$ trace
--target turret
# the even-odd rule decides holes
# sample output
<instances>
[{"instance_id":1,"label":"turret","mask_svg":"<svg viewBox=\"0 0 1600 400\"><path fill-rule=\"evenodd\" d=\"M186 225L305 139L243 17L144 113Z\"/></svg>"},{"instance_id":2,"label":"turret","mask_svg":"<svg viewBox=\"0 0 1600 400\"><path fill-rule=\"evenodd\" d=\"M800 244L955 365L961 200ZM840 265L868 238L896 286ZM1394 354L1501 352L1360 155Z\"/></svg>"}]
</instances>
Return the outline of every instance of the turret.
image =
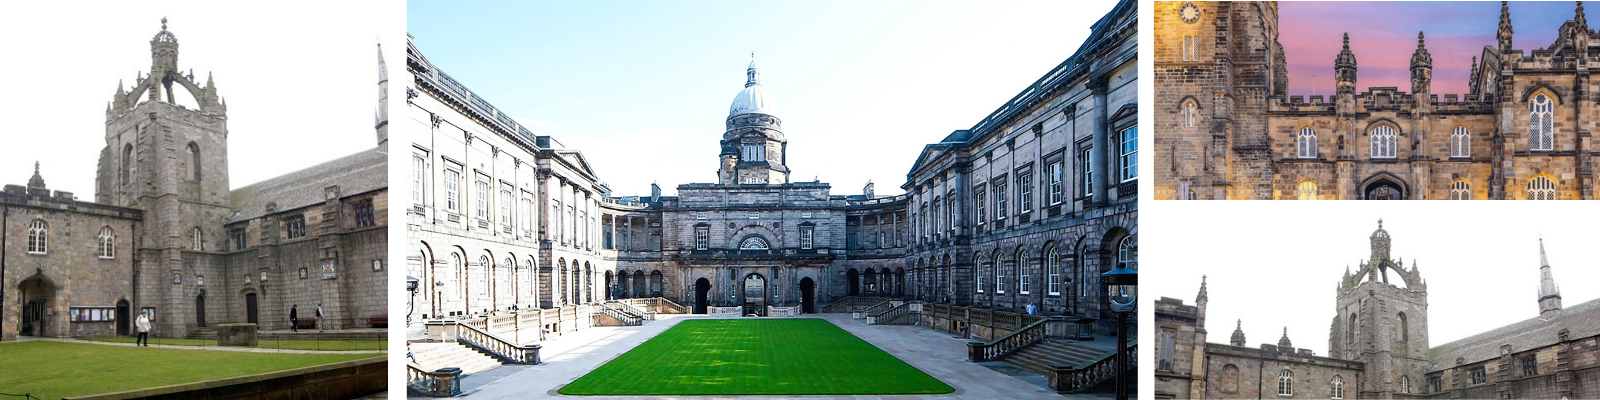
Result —
<instances>
[{"instance_id":1,"label":"turret","mask_svg":"<svg viewBox=\"0 0 1600 400\"><path fill-rule=\"evenodd\" d=\"M35 170L27 184L27 188L41 190L47 189L45 183L40 173L40 164L36 160L35 166Z\"/></svg>"},{"instance_id":2,"label":"turret","mask_svg":"<svg viewBox=\"0 0 1600 400\"><path fill-rule=\"evenodd\" d=\"M1290 340L1287 336L1287 327L1284 327L1283 334L1280 339L1277 346L1281 349L1287 348L1291 348L1292 344Z\"/></svg>"},{"instance_id":3,"label":"turret","mask_svg":"<svg viewBox=\"0 0 1600 400\"><path fill-rule=\"evenodd\" d=\"M1338 95L1349 95L1354 93L1355 87L1357 80L1357 64L1356 59L1349 47L1349 34L1345 33L1343 39L1344 43L1343 48L1336 58L1335 63L1336 91Z\"/></svg>"},{"instance_id":4,"label":"turret","mask_svg":"<svg viewBox=\"0 0 1600 400\"><path fill-rule=\"evenodd\" d=\"M1431 54L1426 50L1423 32L1418 32L1418 45L1411 59L1410 65L1412 89L1412 93L1419 98L1426 99L1430 92L1432 61Z\"/></svg>"},{"instance_id":5,"label":"turret","mask_svg":"<svg viewBox=\"0 0 1600 400\"><path fill-rule=\"evenodd\" d=\"M1236 321L1236 328L1231 337L1230 341L1230 345L1235 346L1245 346L1246 338L1242 330L1242 319Z\"/></svg>"}]
</instances>

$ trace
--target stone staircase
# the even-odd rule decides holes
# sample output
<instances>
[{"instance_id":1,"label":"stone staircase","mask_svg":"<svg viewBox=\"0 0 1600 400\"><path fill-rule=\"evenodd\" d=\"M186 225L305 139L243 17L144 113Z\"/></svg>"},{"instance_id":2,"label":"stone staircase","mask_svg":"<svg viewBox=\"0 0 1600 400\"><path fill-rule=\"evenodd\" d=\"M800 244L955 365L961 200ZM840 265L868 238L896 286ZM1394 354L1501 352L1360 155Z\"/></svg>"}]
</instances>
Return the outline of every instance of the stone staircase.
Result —
<instances>
[{"instance_id":1,"label":"stone staircase","mask_svg":"<svg viewBox=\"0 0 1600 400\"><path fill-rule=\"evenodd\" d=\"M435 343L425 343L419 342L410 344L410 350L423 371L433 371L441 368L452 367L461 368L463 376L490 370L503 365L499 360L487 354L457 342Z\"/></svg>"},{"instance_id":2,"label":"stone staircase","mask_svg":"<svg viewBox=\"0 0 1600 400\"><path fill-rule=\"evenodd\" d=\"M195 339L216 340L217 336L216 332L213 328L207 327L202 327L190 332L186 338L191 339Z\"/></svg>"},{"instance_id":3,"label":"stone staircase","mask_svg":"<svg viewBox=\"0 0 1600 400\"><path fill-rule=\"evenodd\" d=\"M1093 348L1082 345L1073 340L1067 339L1046 339L1027 346L1003 356L999 360L1028 370L1038 374L1048 376L1049 372L1048 366L1052 364L1059 364L1073 366L1088 364L1114 354L1107 350Z\"/></svg>"}]
</instances>

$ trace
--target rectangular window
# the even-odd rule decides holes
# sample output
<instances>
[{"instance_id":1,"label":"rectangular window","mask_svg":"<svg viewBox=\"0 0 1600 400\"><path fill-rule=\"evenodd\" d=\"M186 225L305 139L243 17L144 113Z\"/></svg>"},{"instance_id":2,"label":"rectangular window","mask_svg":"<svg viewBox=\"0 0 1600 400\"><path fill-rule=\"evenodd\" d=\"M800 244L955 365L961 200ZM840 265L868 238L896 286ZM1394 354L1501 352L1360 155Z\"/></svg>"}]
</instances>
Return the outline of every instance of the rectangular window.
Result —
<instances>
[{"instance_id":1,"label":"rectangular window","mask_svg":"<svg viewBox=\"0 0 1600 400\"><path fill-rule=\"evenodd\" d=\"M1005 294L1005 282L1004 271L1005 269L1003 263L997 259L995 263L996 264L995 273L995 293L1000 294Z\"/></svg>"},{"instance_id":2,"label":"rectangular window","mask_svg":"<svg viewBox=\"0 0 1600 400\"><path fill-rule=\"evenodd\" d=\"M1006 205L1006 185L1003 178L996 179L993 191L995 199L995 220L1003 220L1007 217Z\"/></svg>"},{"instance_id":3,"label":"rectangular window","mask_svg":"<svg viewBox=\"0 0 1600 400\"><path fill-rule=\"evenodd\" d=\"M812 249L814 245L814 227L807 226L800 229L801 249Z\"/></svg>"},{"instance_id":4,"label":"rectangular window","mask_svg":"<svg viewBox=\"0 0 1600 400\"><path fill-rule=\"evenodd\" d=\"M1486 373L1484 367L1475 367L1470 370L1470 376L1471 384L1475 385L1477 384L1481 384L1486 382Z\"/></svg>"},{"instance_id":5,"label":"rectangular window","mask_svg":"<svg viewBox=\"0 0 1600 400\"><path fill-rule=\"evenodd\" d=\"M459 184L460 172L455 170L447 170L445 173L446 199L446 209L451 212L459 212Z\"/></svg>"},{"instance_id":6,"label":"rectangular window","mask_svg":"<svg viewBox=\"0 0 1600 400\"><path fill-rule=\"evenodd\" d=\"M749 211L748 214L748 219L754 220L760 218L760 212L758 211Z\"/></svg>"},{"instance_id":7,"label":"rectangular window","mask_svg":"<svg viewBox=\"0 0 1600 400\"><path fill-rule=\"evenodd\" d=\"M1092 148L1087 146L1079 148L1080 174L1079 181L1081 185L1080 190L1080 197L1089 197L1093 195L1093 175Z\"/></svg>"},{"instance_id":8,"label":"rectangular window","mask_svg":"<svg viewBox=\"0 0 1600 400\"><path fill-rule=\"evenodd\" d=\"M563 232L565 232L565 226L562 217L562 208L560 200L554 200L552 206L552 212L547 216L551 221L547 222L555 228L551 229L553 238L559 241L564 239L563 236Z\"/></svg>"},{"instance_id":9,"label":"rectangular window","mask_svg":"<svg viewBox=\"0 0 1600 400\"><path fill-rule=\"evenodd\" d=\"M892 228L893 240L897 248L903 246L902 240L902 236L897 233L899 232L898 227L902 218L902 214L898 213L894 215L894 221L895 225Z\"/></svg>"},{"instance_id":10,"label":"rectangular window","mask_svg":"<svg viewBox=\"0 0 1600 400\"><path fill-rule=\"evenodd\" d=\"M709 227L703 226L695 228L695 250L705 250L708 248L709 234Z\"/></svg>"},{"instance_id":11,"label":"rectangular window","mask_svg":"<svg viewBox=\"0 0 1600 400\"><path fill-rule=\"evenodd\" d=\"M354 206L355 224L357 228L375 226L375 219L373 201L370 199L358 201Z\"/></svg>"},{"instance_id":12,"label":"rectangular window","mask_svg":"<svg viewBox=\"0 0 1600 400\"><path fill-rule=\"evenodd\" d=\"M1522 359L1522 364L1524 376L1533 376L1538 374L1537 369L1537 360L1535 355L1528 355Z\"/></svg>"},{"instance_id":13,"label":"rectangular window","mask_svg":"<svg viewBox=\"0 0 1600 400\"><path fill-rule=\"evenodd\" d=\"M1018 201L1018 213L1027 213L1031 212L1032 206L1031 202L1032 196L1032 179L1031 172L1024 172L1019 174L1017 179L1019 192Z\"/></svg>"},{"instance_id":14,"label":"rectangular window","mask_svg":"<svg viewBox=\"0 0 1600 400\"><path fill-rule=\"evenodd\" d=\"M247 229L235 229L230 231L230 236L234 245L233 250L243 250L247 248Z\"/></svg>"},{"instance_id":15,"label":"rectangular window","mask_svg":"<svg viewBox=\"0 0 1600 400\"><path fill-rule=\"evenodd\" d=\"M958 228L957 221L958 209L955 194L953 190L946 195L946 214L948 221L948 229L952 231L956 230Z\"/></svg>"},{"instance_id":16,"label":"rectangular window","mask_svg":"<svg viewBox=\"0 0 1600 400\"><path fill-rule=\"evenodd\" d=\"M980 185L979 187L974 189L974 201L976 212L976 220L978 225L982 225L986 220L985 196L986 192L984 188Z\"/></svg>"},{"instance_id":17,"label":"rectangular window","mask_svg":"<svg viewBox=\"0 0 1600 400\"><path fill-rule=\"evenodd\" d=\"M413 160L413 167L412 176L413 184L412 191L413 203L419 205L423 204L423 181L425 174L425 159L420 155L414 155Z\"/></svg>"},{"instance_id":18,"label":"rectangular window","mask_svg":"<svg viewBox=\"0 0 1600 400\"><path fill-rule=\"evenodd\" d=\"M535 208L533 202L529 197L528 193L524 192L524 196L522 200L522 206L524 212L520 221L524 232L524 236L530 236L533 224Z\"/></svg>"},{"instance_id":19,"label":"rectangular window","mask_svg":"<svg viewBox=\"0 0 1600 400\"><path fill-rule=\"evenodd\" d=\"M940 217L942 198L938 197L935 197L932 203L932 211L928 216L931 221L932 227L932 232L935 234L943 230L943 222Z\"/></svg>"},{"instance_id":20,"label":"rectangular window","mask_svg":"<svg viewBox=\"0 0 1600 400\"><path fill-rule=\"evenodd\" d=\"M481 220L488 220L488 209L487 202L489 191L489 185L486 181L480 180L476 182L475 217Z\"/></svg>"},{"instance_id":21,"label":"rectangular window","mask_svg":"<svg viewBox=\"0 0 1600 400\"><path fill-rule=\"evenodd\" d=\"M1160 336L1160 345L1158 353L1158 364L1156 369L1159 371L1173 371L1173 356L1175 344L1175 333L1168 330L1162 330Z\"/></svg>"},{"instance_id":22,"label":"rectangular window","mask_svg":"<svg viewBox=\"0 0 1600 400\"><path fill-rule=\"evenodd\" d=\"M1431 393L1438 393L1442 391L1442 378L1438 376L1432 376L1428 378L1429 382L1429 385L1431 389Z\"/></svg>"},{"instance_id":23,"label":"rectangular window","mask_svg":"<svg viewBox=\"0 0 1600 400\"><path fill-rule=\"evenodd\" d=\"M1061 203L1063 199L1063 163L1060 161L1056 161L1049 164L1048 168L1049 172L1049 204L1053 205Z\"/></svg>"},{"instance_id":24,"label":"rectangular window","mask_svg":"<svg viewBox=\"0 0 1600 400\"><path fill-rule=\"evenodd\" d=\"M1121 178L1124 182L1136 179L1138 171L1137 166L1137 126L1125 129L1121 133Z\"/></svg>"},{"instance_id":25,"label":"rectangular window","mask_svg":"<svg viewBox=\"0 0 1600 400\"><path fill-rule=\"evenodd\" d=\"M814 214L810 211L802 211L800 216L802 217L800 218L812 218Z\"/></svg>"},{"instance_id":26,"label":"rectangular window","mask_svg":"<svg viewBox=\"0 0 1600 400\"><path fill-rule=\"evenodd\" d=\"M511 223L512 217L511 207L512 201L511 191L507 190L502 190L500 194L500 208L501 216L500 223L508 228Z\"/></svg>"},{"instance_id":27,"label":"rectangular window","mask_svg":"<svg viewBox=\"0 0 1600 400\"><path fill-rule=\"evenodd\" d=\"M695 215L695 219L698 220L708 220L707 216L705 212L696 212Z\"/></svg>"},{"instance_id":28,"label":"rectangular window","mask_svg":"<svg viewBox=\"0 0 1600 400\"><path fill-rule=\"evenodd\" d=\"M288 218L286 225L286 237L289 239L299 238L305 236L305 220L303 215L297 215Z\"/></svg>"}]
</instances>

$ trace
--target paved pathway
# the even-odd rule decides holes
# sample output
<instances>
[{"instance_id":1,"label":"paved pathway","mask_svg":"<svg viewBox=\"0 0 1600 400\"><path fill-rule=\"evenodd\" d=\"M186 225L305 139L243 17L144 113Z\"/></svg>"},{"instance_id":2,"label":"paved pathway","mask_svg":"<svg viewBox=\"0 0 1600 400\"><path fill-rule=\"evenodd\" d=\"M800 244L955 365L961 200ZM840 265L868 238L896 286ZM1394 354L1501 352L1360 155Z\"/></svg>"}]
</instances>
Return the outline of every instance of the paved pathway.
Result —
<instances>
[{"instance_id":1,"label":"paved pathway","mask_svg":"<svg viewBox=\"0 0 1600 400\"><path fill-rule=\"evenodd\" d=\"M685 319L706 318L702 316L660 314L657 320L635 327L598 327L570 333L557 339L543 342L543 366L506 366L463 378L464 396L470 399L541 399L558 398L581 399L759 399L873 399L896 400L935 399L1038 399L1091 398L1058 395L1034 384L967 361L965 340L921 327L874 325L851 319L848 314L815 314L806 317L825 319L952 386L957 392L943 395L784 396L774 397L684 396L662 397L612 396L561 396L556 390Z\"/></svg>"},{"instance_id":2,"label":"paved pathway","mask_svg":"<svg viewBox=\"0 0 1600 400\"><path fill-rule=\"evenodd\" d=\"M381 350L363 350L329 351L261 348L224 346L202 346L168 345L156 343L150 343L147 347L154 348L193 350L225 351L263 353L325 354L362 354L366 353L377 354L383 354L388 352ZM108 342L104 341L82 340L67 338L48 338L18 337L17 341L21 342L28 341L48 341L68 343L87 344L114 346L134 347L135 343Z\"/></svg>"}]
</instances>

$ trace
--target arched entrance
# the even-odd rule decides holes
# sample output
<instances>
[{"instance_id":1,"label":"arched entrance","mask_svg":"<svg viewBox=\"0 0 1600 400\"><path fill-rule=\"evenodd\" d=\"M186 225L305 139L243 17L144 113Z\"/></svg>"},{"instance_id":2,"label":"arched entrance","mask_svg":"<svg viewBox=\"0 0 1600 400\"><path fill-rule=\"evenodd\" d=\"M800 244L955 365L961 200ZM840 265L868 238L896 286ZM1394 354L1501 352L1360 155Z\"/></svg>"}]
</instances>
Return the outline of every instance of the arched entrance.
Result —
<instances>
[{"instance_id":1,"label":"arched entrance","mask_svg":"<svg viewBox=\"0 0 1600 400\"><path fill-rule=\"evenodd\" d=\"M258 299L256 293L252 292L245 293L245 309L248 323L259 324Z\"/></svg>"},{"instance_id":2,"label":"arched entrance","mask_svg":"<svg viewBox=\"0 0 1600 400\"><path fill-rule=\"evenodd\" d=\"M605 280L605 286L606 300L610 300L614 299L618 296L617 292L617 287L614 281L614 276L612 271L606 271L604 276Z\"/></svg>"},{"instance_id":3,"label":"arched entrance","mask_svg":"<svg viewBox=\"0 0 1600 400\"><path fill-rule=\"evenodd\" d=\"M18 287L23 304L20 320L20 334L26 336L44 336L60 331L60 325L55 323L49 318L50 311L54 306L54 295L56 291L56 287L52 281L40 275L36 275L19 283Z\"/></svg>"},{"instance_id":4,"label":"arched entrance","mask_svg":"<svg viewBox=\"0 0 1600 400\"><path fill-rule=\"evenodd\" d=\"M645 276L641 269L641 271L636 271L633 275L633 288L632 297L646 297L645 283Z\"/></svg>"},{"instance_id":5,"label":"arched entrance","mask_svg":"<svg viewBox=\"0 0 1600 400\"><path fill-rule=\"evenodd\" d=\"M201 294L196 297L195 305L197 326L200 327L206 327L205 297L205 295Z\"/></svg>"},{"instance_id":6,"label":"arched entrance","mask_svg":"<svg viewBox=\"0 0 1600 400\"><path fill-rule=\"evenodd\" d=\"M1363 199L1368 200L1397 200L1408 199L1404 184L1396 178L1388 174L1381 174L1369 179L1362 188Z\"/></svg>"},{"instance_id":7,"label":"arched entrance","mask_svg":"<svg viewBox=\"0 0 1600 400\"><path fill-rule=\"evenodd\" d=\"M853 268L847 271L847 296L859 296L860 278L858 271Z\"/></svg>"},{"instance_id":8,"label":"arched entrance","mask_svg":"<svg viewBox=\"0 0 1600 400\"><path fill-rule=\"evenodd\" d=\"M695 284L695 296L693 314L703 314L707 313L709 292L711 289L711 285L707 278L699 278Z\"/></svg>"},{"instance_id":9,"label":"arched entrance","mask_svg":"<svg viewBox=\"0 0 1600 400\"><path fill-rule=\"evenodd\" d=\"M130 306L127 300L120 300L115 304L116 334L119 336L126 336L130 334L130 319L131 317Z\"/></svg>"},{"instance_id":10,"label":"arched entrance","mask_svg":"<svg viewBox=\"0 0 1600 400\"><path fill-rule=\"evenodd\" d=\"M809 276L801 280L799 287L801 292L802 302L802 312L807 313L816 313L815 306L815 283Z\"/></svg>"},{"instance_id":11,"label":"arched entrance","mask_svg":"<svg viewBox=\"0 0 1600 400\"><path fill-rule=\"evenodd\" d=\"M765 316L766 296L766 279L759 274L753 273L746 276L743 283L743 315L750 315Z\"/></svg>"}]
</instances>

